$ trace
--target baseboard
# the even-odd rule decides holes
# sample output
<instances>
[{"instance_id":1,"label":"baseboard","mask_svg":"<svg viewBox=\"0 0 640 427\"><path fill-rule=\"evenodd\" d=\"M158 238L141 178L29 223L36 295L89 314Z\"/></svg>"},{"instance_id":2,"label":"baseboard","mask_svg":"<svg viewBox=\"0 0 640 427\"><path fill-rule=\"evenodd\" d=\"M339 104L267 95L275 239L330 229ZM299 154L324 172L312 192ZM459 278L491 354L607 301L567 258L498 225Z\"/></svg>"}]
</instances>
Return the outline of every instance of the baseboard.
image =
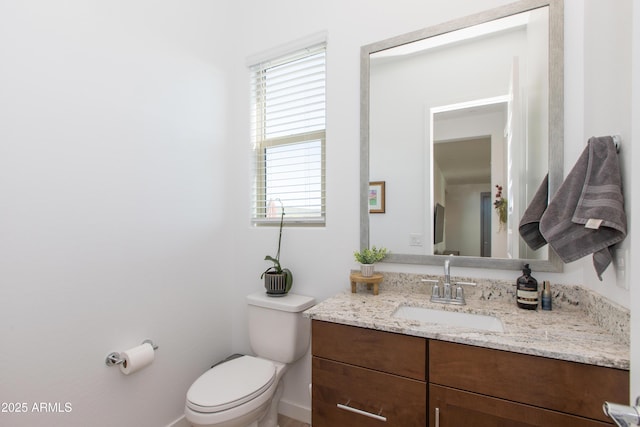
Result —
<instances>
[{"instance_id":1,"label":"baseboard","mask_svg":"<svg viewBox=\"0 0 640 427\"><path fill-rule=\"evenodd\" d=\"M311 409L307 407L302 406L298 404L287 401L288 400L281 399L278 408L278 412L290 418L309 424L311 423Z\"/></svg>"},{"instance_id":2,"label":"baseboard","mask_svg":"<svg viewBox=\"0 0 640 427\"><path fill-rule=\"evenodd\" d=\"M311 409L282 399L279 403L278 412L290 418L309 424L311 423ZM190 423L187 421L184 415L165 427L191 427Z\"/></svg>"},{"instance_id":3,"label":"baseboard","mask_svg":"<svg viewBox=\"0 0 640 427\"><path fill-rule=\"evenodd\" d=\"M187 421L185 416L183 414L182 416L167 426L168 427L191 427L191 424Z\"/></svg>"}]
</instances>

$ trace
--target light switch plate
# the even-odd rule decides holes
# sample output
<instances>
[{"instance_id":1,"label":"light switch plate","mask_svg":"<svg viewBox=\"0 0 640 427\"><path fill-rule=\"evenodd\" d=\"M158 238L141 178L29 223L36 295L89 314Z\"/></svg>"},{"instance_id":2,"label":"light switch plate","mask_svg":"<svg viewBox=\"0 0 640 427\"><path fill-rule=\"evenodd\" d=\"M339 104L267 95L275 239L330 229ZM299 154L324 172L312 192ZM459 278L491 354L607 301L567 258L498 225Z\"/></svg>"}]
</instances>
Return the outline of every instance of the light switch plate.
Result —
<instances>
[{"instance_id":1,"label":"light switch plate","mask_svg":"<svg viewBox=\"0 0 640 427\"><path fill-rule=\"evenodd\" d=\"M411 233L409 236L410 240L409 245L412 246L423 246L423 239L422 234L415 233Z\"/></svg>"}]
</instances>

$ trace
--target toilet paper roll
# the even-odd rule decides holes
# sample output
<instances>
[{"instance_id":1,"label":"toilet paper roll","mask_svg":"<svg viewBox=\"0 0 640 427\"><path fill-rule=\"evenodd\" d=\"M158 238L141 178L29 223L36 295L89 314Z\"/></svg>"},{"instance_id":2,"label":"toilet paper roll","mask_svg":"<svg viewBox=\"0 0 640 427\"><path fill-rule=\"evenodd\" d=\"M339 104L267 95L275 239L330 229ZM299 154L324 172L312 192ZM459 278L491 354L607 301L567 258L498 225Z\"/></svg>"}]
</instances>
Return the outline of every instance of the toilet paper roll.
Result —
<instances>
[{"instance_id":1,"label":"toilet paper roll","mask_svg":"<svg viewBox=\"0 0 640 427\"><path fill-rule=\"evenodd\" d=\"M144 368L152 363L154 359L154 350L151 344L147 343L143 343L143 344L125 351L121 353L121 357L124 361L120 366L120 371L126 375L134 373Z\"/></svg>"}]
</instances>

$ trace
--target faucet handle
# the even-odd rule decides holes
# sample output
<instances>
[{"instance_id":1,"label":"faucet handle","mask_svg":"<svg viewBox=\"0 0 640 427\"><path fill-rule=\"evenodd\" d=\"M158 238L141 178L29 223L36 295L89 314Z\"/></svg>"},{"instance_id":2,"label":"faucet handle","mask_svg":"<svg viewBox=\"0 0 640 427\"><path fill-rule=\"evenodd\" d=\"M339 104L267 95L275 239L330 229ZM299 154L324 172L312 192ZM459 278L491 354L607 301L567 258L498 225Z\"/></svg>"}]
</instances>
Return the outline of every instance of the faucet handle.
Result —
<instances>
[{"instance_id":1,"label":"faucet handle","mask_svg":"<svg viewBox=\"0 0 640 427\"><path fill-rule=\"evenodd\" d=\"M460 281L455 283L456 284L456 288L455 299L459 301L463 304L466 302L465 299L463 286L477 286L477 283Z\"/></svg>"},{"instance_id":2,"label":"faucet handle","mask_svg":"<svg viewBox=\"0 0 640 427\"><path fill-rule=\"evenodd\" d=\"M467 282L461 281L459 282L455 282L457 286L477 286L477 283L473 282Z\"/></svg>"},{"instance_id":3,"label":"faucet handle","mask_svg":"<svg viewBox=\"0 0 640 427\"><path fill-rule=\"evenodd\" d=\"M433 284L432 291L432 297L439 297L440 293L439 280L431 279L421 279L421 282L427 283L431 283Z\"/></svg>"}]
</instances>

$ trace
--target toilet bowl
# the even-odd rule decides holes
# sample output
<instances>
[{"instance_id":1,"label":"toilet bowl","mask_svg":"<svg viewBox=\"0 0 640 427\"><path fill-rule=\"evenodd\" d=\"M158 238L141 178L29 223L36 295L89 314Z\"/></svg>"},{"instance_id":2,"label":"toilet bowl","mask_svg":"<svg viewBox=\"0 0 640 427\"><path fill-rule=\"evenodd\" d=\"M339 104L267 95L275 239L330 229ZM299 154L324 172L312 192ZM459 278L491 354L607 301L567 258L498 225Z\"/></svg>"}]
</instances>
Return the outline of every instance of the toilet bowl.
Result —
<instances>
[{"instance_id":1,"label":"toilet bowl","mask_svg":"<svg viewBox=\"0 0 640 427\"><path fill-rule=\"evenodd\" d=\"M249 320L249 341L256 356L243 356L231 359L215 366L199 377L188 390L185 407L185 418L195 427L277 427L278 406L283 390L282 378L287 370L288 365L300 359L308 350L310 339L310 321L302 316L302 312L316 303L312 297L292 294L277 298L269 297L262 293L247 296Z\"/></svg>"},{"instance_id":2,"label":"toilet bowl","mask_svg":"<svg viewBox=\"0 0 640 427\"><path fill-rule=\"evenodd\" d=\"M186 419L195 427L213 426L220 427L236 427L259 426L268 416L273 405L275 410L275 416L277 420L277 405L282 389L280 381L286 370L286 365L276 362L251 356L243 356L215 366L196 380L188 391L185 410Z\"/></svg>"}]
</instances>

